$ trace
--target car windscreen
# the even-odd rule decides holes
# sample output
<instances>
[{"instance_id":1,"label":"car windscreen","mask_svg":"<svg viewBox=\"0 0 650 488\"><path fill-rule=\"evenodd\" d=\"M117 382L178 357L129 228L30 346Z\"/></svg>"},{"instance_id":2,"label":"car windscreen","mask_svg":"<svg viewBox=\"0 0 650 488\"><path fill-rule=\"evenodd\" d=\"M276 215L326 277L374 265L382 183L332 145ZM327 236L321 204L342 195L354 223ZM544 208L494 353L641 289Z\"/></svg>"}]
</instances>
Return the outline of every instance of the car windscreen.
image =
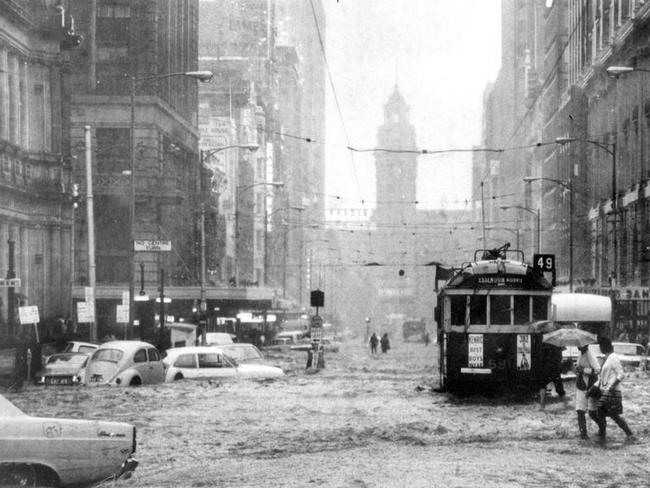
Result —
<instances>
[{"instance_id":1,"label":"car windscreen","mask_svg":"<svg viewBox=\"0 0 650 488\"><path fill-rule=\"evenodd\" d=\"M93 354L92 359L94 361L102 361L118 363L123 356L123 351L116 349L99 349Z\"/></svg>"},{"instance_id":2,"label":"car windscreen","mask_svg":"<svg viewBox=\"0 0 650 488\"><path fill-rule=\"evenodd\" d=\"M232 347L222 346L224 351L229 357L239 361L254 360L259 360L263 359L261 353L254 346L250 347Z\"/></svg>"},{"instance_id":3,"label":"car windscreen","mask_svg":"<svg viewBox=\"0 0 650 488\"><path fill-rule=\"evenodd\" d=\"M56 364L83 365L88 357L86 354L70 355L53 355L48 359L47 364Z\"/></svg>"},{"instance_id":4,"label":"car windscreen","mask_svg":"<svg viewBox=\"0 0 650 488\"><path fill-rule=\"evenodd\" d=\"M636 344L616 344L612 347L614 347L614 352L618 354L629 355L638 355L643 354L639 350Z\"/></svg>"}]
</instances>

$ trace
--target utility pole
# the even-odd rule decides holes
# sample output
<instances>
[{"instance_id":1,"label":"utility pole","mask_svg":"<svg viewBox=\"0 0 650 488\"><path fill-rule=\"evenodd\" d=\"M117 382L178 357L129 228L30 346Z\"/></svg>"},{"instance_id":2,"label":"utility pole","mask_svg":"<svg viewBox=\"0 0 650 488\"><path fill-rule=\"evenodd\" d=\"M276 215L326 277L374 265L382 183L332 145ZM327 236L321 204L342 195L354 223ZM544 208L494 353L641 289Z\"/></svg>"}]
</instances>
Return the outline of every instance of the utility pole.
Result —
<instances>
[{"instance_id":1,"label":"utility pole","mask_svg":"<svg viewBox=\"0 0 650 488\"><path fill-rule=\"evenodd\" d=\"M94 226L94 219L92 165L91 136L91 127L86 125L84 129L85 133L86 179L86 204L88 232L88 264L89 286L91 289L91 301L87 305L90 310L91 319L90 328L90 341L95 343L98 342L97 337L96 309L95 305L96 289L95 239Z\"/></svg>"}]
</instances>

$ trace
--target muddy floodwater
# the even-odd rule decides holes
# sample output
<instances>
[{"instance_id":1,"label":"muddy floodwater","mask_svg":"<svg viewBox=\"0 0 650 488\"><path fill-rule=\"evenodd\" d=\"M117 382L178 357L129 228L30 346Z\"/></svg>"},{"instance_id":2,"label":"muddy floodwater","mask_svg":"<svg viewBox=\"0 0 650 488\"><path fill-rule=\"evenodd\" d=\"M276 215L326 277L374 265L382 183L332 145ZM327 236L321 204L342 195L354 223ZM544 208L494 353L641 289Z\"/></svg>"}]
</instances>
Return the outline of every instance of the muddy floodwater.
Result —
<instances>
[{"instance_id":1,"label":"muddy floodwater","mask_svg":"<svg viewBox=\"0 0 650 488\"><path fill-rule=\"evenodd\" d=\"M624 416L639 438L636 443L625 443L623 433L610 419L607 445L578 440L573 398L574 382L567 382L568 406L553 397L543 412L532 398L513 401L479 398L460 400L432 390L437 384L437 357L435 344L394 342L388 353L371 357L359 338L342 345L340 352L326 354L326 368L314 374L305 371L306 352L271 355L270 361L281 365L288 373L283 379L263 382L188 381L132 388L46 388L33 386L5 396L30 415L126 421L138 426L137 458L140 464L131 479L101 483L106 487L486 487L649 487L650 479L650 374L630 373L624 383ZM595 434L595 424L589 423L590 434Z\"/></svg>"}]
</instances>

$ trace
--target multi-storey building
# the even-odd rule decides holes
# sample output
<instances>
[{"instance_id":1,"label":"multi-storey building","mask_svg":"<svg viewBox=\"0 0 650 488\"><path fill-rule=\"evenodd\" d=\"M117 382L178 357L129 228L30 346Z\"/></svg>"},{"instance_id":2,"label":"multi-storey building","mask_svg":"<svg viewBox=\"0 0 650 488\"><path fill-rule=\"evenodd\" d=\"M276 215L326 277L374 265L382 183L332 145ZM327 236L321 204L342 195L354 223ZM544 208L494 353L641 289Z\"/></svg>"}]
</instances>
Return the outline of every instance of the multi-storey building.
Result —
<instances>
[{"instance_id":1,"label":"multi-storey building","mask_svg":"<svg viewBox=\"0 0 650 488\"><path fill-rule=\"evenodd\" d=\"M484 174L481 182L498 181L500 187L489 189L490 203L503 194L507 205L520 205L540 213L542 252L556 254L558 284L571 291L585 290L622 296L648 294L648 202L646 194L648 175L646 157L649 147L648 97L645 88L649 68L647 44L650 30L650 4L635 0L556 0L552 2L529 2L521 0L506 0L502 2L504 56L500 73L486 100L484 145L505 150ZM523 85L534 88L530 101L526 103L525 93L515 87ZM525 111L503 110L509 104L525 105ZM531 84L529 61L537 75ZM498 205L494 202L487 210L494 216ZM510 153L517 164L506 165ZM525 12L531 9L536 13L532 20ZM526 52L538 54L527 59ZM520 47L517 39L525 39ZM514 49L514 58L507 56Z\"/></svg>"},{"instance_id":2,"label":"multi-storey building","mask_svg":"<svg viewBox=\"0 0 650 488\"><path fill-rule=\"evenodd\" d=\"M198 68L198 1L143 0L135 2L119 0L69 0L68 7L85 42L70 56L71 105L70 110L70 138L74 161L72 182L80 184L82 195L86 188L84 137L85 126L89 126L91 133L94 205L97 321L100 335L111 332L122 337L116 307L124 303L124 293L130 289L156 296L160 287L174 285L186 290L173 298L199 298L197 223L202 174L199 170L198 137L198 97L197 80L183 74ZM75 260L73 281L75 298L84 299L84 287L89 284L89 256L86 237L88 226L84 211L77 211L74 223ZM131 333L146 337L153 332L153 300L152 296L141 312L134 308L130 310L131 318L141 325ZM169 251L134 251L134 241L163 241L172 244ZM188 315L192 312L188 309L172 311L170 315Z\"/></svg>"},{"instance_id":3,"label":"multi-storey building","mask_svg":"<svg viewBox=\"0 0 650 488\"><path fill-rule=\"evenodd\" d=\"M0 314L0 337L5 338L17 332L18 305L38 306L41 322L69 313L70 225L71 204L64 197L70 191L69 178L70 166L66 112L68 91L66 83L67 68L60 51L74 46L69 32L70 18L62 8L56 8L59 2L13 0L0 3L0 251L0 270L5 278L19 278L20 286L3 289Z\"/></svg>"},{"instance_id":4,"label":"multi-storey building","mask_svg":"<svg viewBox=\"0 0 650 488\"><path fill-rule=\"evenodd\" d=\"M218 219L226 239L215 251L219 279L245 289L239 293L245 301L253 288L267 287L276 305L293 306L303 304L308 294L306 242L303 222L323 220L324 151L321 145L308 144L307 139L324 141L324 59L320 51L316 23L324 36L324 16L321 2L269 2L265 0L244 0L233 2L218 0L201 0L201 33L200 56L201 67L215 71L215 83L200 89L202 120L209 125L220 119L226 125L241 127L248 120L254 120L254 144L236 137L215 142L205 138L204 150L219 157L220 190ZM249 300L242 302L230 302L230 309L260 306ZM220 152L213 144L234 147Z\"/></svg>"}]
</instances>

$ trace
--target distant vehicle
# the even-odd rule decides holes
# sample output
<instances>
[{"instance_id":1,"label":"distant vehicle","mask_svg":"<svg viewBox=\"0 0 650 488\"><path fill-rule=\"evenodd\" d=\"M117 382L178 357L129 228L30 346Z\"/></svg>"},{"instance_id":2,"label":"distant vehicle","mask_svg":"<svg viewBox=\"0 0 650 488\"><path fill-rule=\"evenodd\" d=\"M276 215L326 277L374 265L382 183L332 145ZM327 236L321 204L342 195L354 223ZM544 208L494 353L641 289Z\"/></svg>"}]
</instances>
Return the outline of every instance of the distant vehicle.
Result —
<instances>
[{"instance_id":1,"label":"distant vehicle","mask_svg":"<svg viewBox=\"0 0 650 488\"><path fill-rule=\"evenodd\" d=\"M619 358L624 370L628 372L637 370L646 371L650 363L650 358L648 357L646 348L640 344L620 342L613 342L612 344L614 351ZM593 344L589 346L589 348L593 355L598 359L601 364L604 362L604 353L603 355L598 344Z\"/></svg>"},{"instance_id":2,"label":"distant vehicle","mask_svg":"<svg viewBox=\"0 0 650 488\"><path fill-rule=\"evenodd\" d=\"M91 353L95 351L99 346L99 345L91 343L78 341L69 341L66 345L62 352L68 353L69 352L80 352Z\"/></svg>"},{"instance_id":3,"label":"distant vehicle","mask_svg":"<svg viewBox=\"0 0 650 488\"><path fill-rule=\"evenodd\" d=\"M86 368L85 384L93 386L98 385L108 385L131 386L159 383L164 380L164 368L159 351L151 344L139 341L111 341L103 344L93 353Z\"/></svg>"},{"instance_id":4,"label":"distant vehicle","mask_svg":"<svg viewBox=\"0 0 650 488\"><path fill-rule=\"evenodd\" d=\"M165 381L169 382L184 379L233 378L277 378L284 374L281 368L256 363L246 364L240 364L225 354L222 348L214 346L197 346L167 349L164 360L165 368Z\"/></svg>"},{"instance_id":5,"label":"distant vehicle","mask_svg":"<svg viewBox=\"0 0 650 488\"><path fill-rule=\"evenodd\" d=\"M426 324L421 320L408 320L402 323L402 332L403 340L406 341L414 340L417 341L423 341L426 328Z\"/></svg>"},{"instance_id":6,"label":"distant vehicle","mask_svg":"<svg viewBox=\"0 0 650 488\"><path fill-rule=\"evenodd\" d=\"M228 344L233 344L233 337L230 333L216 332L210 332L205 334L206 338L206 346L214 346Z\"/></svg>"},{"instance_id":7,"label":"distant vehicle","mask_svg":"<svg viewBox=\"0 0 650 488\"><path fill-rule=\"evenodd\" d=\"M46 362L40 370L34 376L37 384L50 385L78 385L84 383L85 375L85 370L90 354L83 352L69 352L65 353L57 353L49 356Z\"/></svg>"},{"instance_id":8,"label":"distant vehicle","mask_svg":"<svg viewBox=\"0 0 650 488\"><path fill-rule=\"evenodd\" d=\"M308 331L302 330L293 330L289 331L284 331L277 334L273 339L271 345L293 345L298 344L304 342L309 342L309 336Z\"/></svg>"},{"instance_id":9,"label":"distant vehicle","mask_svg":"<svg viewBox=\"0 0 650 488\"><path fill-rule=\"evenodd\" d=\"M128 423L88 420L32 417L23 412L0 394L0 486L57 486L84 485L109 479L116 479L133 471L138 463L131 457L136 449L136 428Z\"/></svg>"}]
</instances>

